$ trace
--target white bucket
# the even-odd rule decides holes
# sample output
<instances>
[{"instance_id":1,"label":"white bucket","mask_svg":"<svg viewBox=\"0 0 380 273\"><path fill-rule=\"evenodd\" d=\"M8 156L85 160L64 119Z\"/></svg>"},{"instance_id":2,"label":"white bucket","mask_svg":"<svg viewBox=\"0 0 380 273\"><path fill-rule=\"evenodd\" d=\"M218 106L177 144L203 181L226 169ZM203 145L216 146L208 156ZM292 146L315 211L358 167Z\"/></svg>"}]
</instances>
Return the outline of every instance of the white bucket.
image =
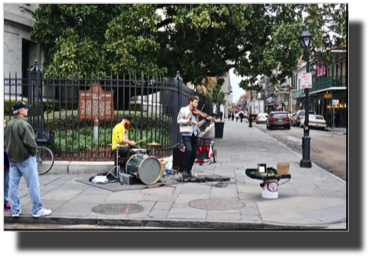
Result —
<instances>
[{"instance_id":1,"label":"white bucket","mask_svg":"<svg viewBox=\"0 0 380 273\"><path fill-rule=\"evenodd\" d=\"M278 185L277 180L267 180L265 184L262 191L262 198L271 199L277 199L278 197Z\"/></svg>"}]
</instances>

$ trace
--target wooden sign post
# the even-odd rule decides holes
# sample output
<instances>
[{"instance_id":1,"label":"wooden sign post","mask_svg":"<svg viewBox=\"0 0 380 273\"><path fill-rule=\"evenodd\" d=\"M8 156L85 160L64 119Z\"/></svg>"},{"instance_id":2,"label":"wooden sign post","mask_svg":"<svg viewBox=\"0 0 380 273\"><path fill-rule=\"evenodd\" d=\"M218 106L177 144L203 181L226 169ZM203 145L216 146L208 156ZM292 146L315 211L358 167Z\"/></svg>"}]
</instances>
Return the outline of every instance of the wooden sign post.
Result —
<instances>
[{"instance_id":1,"label":"wooden sign post","mask_svg":"<svg viewBox=\"0 0 380 273\"><path fill-rule=\"evenodd\" d=\"M109 119L114 119L113 96L113 91L109 92L105 92L101 86L97 83L94 83L90 89L86 91L81 89L79 92L78 119L89 119L93 120L96 119L100 120Z\"/></svg>"}]
</instances>

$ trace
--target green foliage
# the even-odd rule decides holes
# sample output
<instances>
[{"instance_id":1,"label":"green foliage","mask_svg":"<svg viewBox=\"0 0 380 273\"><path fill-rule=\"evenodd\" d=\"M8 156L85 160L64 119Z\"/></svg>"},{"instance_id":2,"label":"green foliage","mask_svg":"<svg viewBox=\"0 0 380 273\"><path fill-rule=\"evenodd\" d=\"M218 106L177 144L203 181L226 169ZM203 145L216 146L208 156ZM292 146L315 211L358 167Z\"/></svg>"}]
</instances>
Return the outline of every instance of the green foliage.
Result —
<instances>
[{"instance_id":1,"label":"green foliage","mask_svg":"<svg viewBox=\"0 0 380 273\"><path fill-rule=\"evenodd\" d=\"M8 115L13 116L12 109L13 104L17 101L22 101L20 100L13 100L5 99L4 102L4 116ZM24 103L27 104L27 100L23 100Z\"/></svg>"},{"instance_id":2,"label":"green foliage","mask_svg":"<svg viewBox=\"0 0 380 273\"><path fill-rule=\"evenodd\" d=\"M178 70L185 81L200 84L203 78L209 76L220 76L234 68L237 75L248 78L239 83L243 90L252 85L254 90L259 91L259 87L256 83L256 77L263 74L271 77L271 83L283 82L286 76L290 76L296 68L298 58L306 56L298 41L302 28L304 22L308 30L313 36L313 43L310 54L312 58L328 62L332 60L328 50L333 46L341 44L346 38L347 15L346 6L341 4L166 4L74 4L43 4L34 14L35 22L31 38L44 44L46 60L44 66L46 72L56 74L60 72L82 76L86 73L143 73L152 76L174 76ZM280 66L281 73L272 76L272 70ZM309 15L302 19L302 12ZM337 33L330 38L330 31Z\"/></svg>"},{"instance_id":3,"label":"green foliage","mask_svg":"<svg viewBox=\"0 0 380 273\"><path fill-rule=\"evenodd\" d=\"M97 147L106 148L108 144L112 143L112 128L103 129L99 129L98 138L94 138L94 131L93 127L87 127L76 131L68 130L66 134L65 131L56 130L55 133L54 146L54 150L59 151L86 151L97 150ZM161 128L159 128L155 131L153 128L152 132L149 130L144 130L142 135L142 139L147 139L144 141L139 143L138 146L145 147L146 143L163 141L169 143L171 136L168 131ZM129 139L134 140L136 135L136 140L140 140L140 132L138 129L137 134L133 127L130 131Z\"/></svg>"},{"instance_id":4,"label":"green foliage","mask_svg":"<svg viewBox=\"0 0 380 273\"><path fill-rule=\"evenodd\" d=\"M215 85L210 86L210 89L208 93L207 91L207 95L211 100L212 98L212 102L218 105L222 105L226 103L225 97L224 93L220 93L223 82L222 81L218 81Z\"/></svg>"},{"instance_id":5,"label":"green foliage","mask_svg":"<svg viewBox=\"0 0 380 273\"><path fill-rule=\"evenodd\" d=\"M93 126L93 122L89 119L83 120L77 119L77 110L68 110L66 116L66 110L61 111L48 114L44 113L44 128L48 128L51 130L67 130L81 128L88 128ZM132 127L136 126L139 130L142 124L143 129L155 127L155 121L157 118L157 123L161 127L169 128L172 125L171 117L167 116L163 116L150 113L148 116L147 112L143 112L141 120L141 112L137 112L131 111L132 112L125 111L123 114L128 113L132 116ZM107 128L112 128L118 123L122 120L123 111L114 111L114 119L107 119L99 121L99 127Z\"/></svg>"}]
</instances>

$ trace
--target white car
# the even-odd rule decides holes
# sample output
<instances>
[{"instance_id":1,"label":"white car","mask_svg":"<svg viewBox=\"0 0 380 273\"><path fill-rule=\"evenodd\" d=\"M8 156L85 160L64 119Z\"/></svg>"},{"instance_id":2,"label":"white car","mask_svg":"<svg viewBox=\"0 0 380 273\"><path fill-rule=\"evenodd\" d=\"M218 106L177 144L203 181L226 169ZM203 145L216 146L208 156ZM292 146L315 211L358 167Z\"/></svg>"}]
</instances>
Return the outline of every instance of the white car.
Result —
<instances>
[{"instance_id":1,"label":"white car","mask_svg":"<svg viewBox=\"0 0 380 273\"><path fill-rule=\"evenodd\" d=\"M309 114L309 127L313 127L317 129L319 128L324 129L326 128L326 122L323 117L324 116L312 114ZM301 117L300 127L304 127L305 117Z\"/></svg>"},{"instance_id":2,"label":"white car","mask_svg":"<svg viewBox=\"0 0 380 273\"><path fill-rule=\"evenodd\" d=\"M268 114L266 113L259 113L256 118L256 124L261 123L266 123L268 116Z\"/></svg>"}]
</instances>

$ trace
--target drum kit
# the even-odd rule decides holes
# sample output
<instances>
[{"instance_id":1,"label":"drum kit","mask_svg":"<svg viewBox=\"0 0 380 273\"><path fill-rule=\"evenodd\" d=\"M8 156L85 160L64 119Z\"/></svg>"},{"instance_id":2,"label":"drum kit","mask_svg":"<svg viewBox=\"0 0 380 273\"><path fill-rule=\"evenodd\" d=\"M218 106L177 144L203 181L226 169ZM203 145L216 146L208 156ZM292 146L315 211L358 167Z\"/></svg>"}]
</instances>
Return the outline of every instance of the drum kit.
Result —
<instances>
[{"instance_id":1,"label":"drum kit","mask_svg":"<svg viewBox=\"0 0 380 273\"><path fill-rule=\"evenodd\" d=\"M131 155L127 161L125 167L125 173L129 175L133 175L146 185L151 185L157 182L160 178L162 174L163 168L161 163L158 159L154 157L154 146L160 146L161 144L153 142L151 143L147 143L147 146L153 147L152 156L147 155L147 149L131 147L130 152ZM121 147L129 147L128 145L118 144L107 144L110 146L116 147L116 166L113 167L109 173L116 169L116 174L115 178L119 180L122 184L121 179L122 171L120 168L118 160L119 160L119 153L118 149Z\"/></svg>"}]
</instances>

